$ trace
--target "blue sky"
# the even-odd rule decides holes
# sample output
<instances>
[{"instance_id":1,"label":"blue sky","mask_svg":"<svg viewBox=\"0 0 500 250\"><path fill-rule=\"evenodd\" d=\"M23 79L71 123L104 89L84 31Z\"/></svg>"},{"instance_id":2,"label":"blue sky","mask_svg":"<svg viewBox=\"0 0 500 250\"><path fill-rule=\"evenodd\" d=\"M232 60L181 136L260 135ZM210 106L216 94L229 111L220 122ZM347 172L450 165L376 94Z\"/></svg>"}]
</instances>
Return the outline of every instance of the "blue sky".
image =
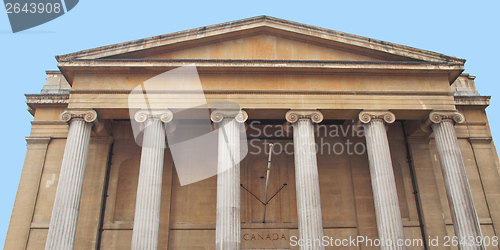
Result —
<instances>
[{"instance_id":1,"label":"blue sky","mask_svg":"<svg viewBox=\"0 0 500 250\"><path fill-rule=\"evenodd\" d=\"M39 93L45 82L45 70L57 69L54 56L96 47L225 22L261 15L267 15L344 32L437 52L466 59L466 72L477 76L476 83L481 95L492 95L491 105L487 110L494 139L497 143L500 138L500 88L497 83L498 66L496 62L500 55L498 47L500 16L497 12L500 8L500 1L340 1L243 1L106 1L82 0L72 11L50 22L23 32L12 34L7 16L4 12L0 15L0 81L1 85L2 129L5 133L0 152L4 171L0 176L0 247L3 245L26 151L25 137L29 135L32 117L27 111L24 93Z\"/></svg>"}]
</instances>

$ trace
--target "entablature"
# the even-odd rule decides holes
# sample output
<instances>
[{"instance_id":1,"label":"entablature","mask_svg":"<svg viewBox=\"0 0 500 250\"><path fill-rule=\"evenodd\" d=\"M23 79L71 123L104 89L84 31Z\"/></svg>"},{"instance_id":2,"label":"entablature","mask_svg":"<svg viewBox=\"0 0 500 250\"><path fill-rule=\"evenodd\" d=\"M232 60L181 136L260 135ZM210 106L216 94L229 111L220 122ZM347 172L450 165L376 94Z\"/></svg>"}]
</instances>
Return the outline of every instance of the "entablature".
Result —
<instances>
[{"instance_id":1,"label":"entablature","mask_svg":"<svg viewBox=\"0 0 500 250\"><path fill-rule=\"evenodd\" d=\"M265 73L288 74L360 74L367 73L383 75L387 74L392 75L396 74L435 75L437 74L446 75L450 84L464 71L464 64L453 62L385 61L339 61L317 60L253 60L217 59L95 59L78 59L76 60L58 62L58 67L72 85L76 74L80 72L93 73L97 74L102 73L126 73L131 74L143 73L147 74L163 72L180 67L189 66L195 66L199 73Z\"/></svg>"}]
</instances>

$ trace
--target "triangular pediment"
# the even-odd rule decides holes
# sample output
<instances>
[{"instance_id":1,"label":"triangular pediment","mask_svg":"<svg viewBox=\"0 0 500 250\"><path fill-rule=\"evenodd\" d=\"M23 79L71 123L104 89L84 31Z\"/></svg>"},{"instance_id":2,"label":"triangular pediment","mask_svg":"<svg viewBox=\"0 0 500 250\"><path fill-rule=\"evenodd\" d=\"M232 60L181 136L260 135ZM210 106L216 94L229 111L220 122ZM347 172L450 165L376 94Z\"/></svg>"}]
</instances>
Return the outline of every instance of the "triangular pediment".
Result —
<instances>
[{"instance_id":1,"label":"triangular pediment","mask_svg":"<svg viewBox=\"0 0 500 250\"><path fill-rule=\"evenodd\" d=\"M83 59L91 60L100 59L236 59L295 60L360 61L375 61L442 62L463 64L465 60L437 53L349 34L284 20L266 16L257 17L184 31L128 42L86 50L57 57L59 62Z\"/></svg>"},{"instance_id":2,"label":"triangular pediment","mask_svg":"<svg viewBox=\"0 0 500 250\"><path fill-rule=\"evenodd\" d=\"M397 60L401 58L371 54L365 54L340 47L335 47L304 40L295 39L292 37L281 36L271 32L263 32L258 34L209 43L201 43L191 47L176 49L166 47L163 51L158 51L153 54L148 53L138 54L138 56L144 56L140 59L243 59L248 59L252 60L256 59L271 60L327 60L350 61L372 61ZM131 55L122 55L109 58L110 59L127 58L129 60Z\"/></svg>"}]
</instances>

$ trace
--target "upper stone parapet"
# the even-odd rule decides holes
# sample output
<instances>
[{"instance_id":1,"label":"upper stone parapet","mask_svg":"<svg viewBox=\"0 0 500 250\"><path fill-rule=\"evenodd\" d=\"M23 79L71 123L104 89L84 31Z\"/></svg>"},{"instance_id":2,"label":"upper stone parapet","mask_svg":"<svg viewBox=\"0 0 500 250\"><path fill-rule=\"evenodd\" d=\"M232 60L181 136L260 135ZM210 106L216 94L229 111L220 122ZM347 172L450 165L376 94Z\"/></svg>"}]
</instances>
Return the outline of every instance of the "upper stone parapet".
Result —
<instances>
[{"instance_id":1,"label":"upper stone parapet","mask_svg":"<svg viewBox=\"0 0 500 250\"><path fill-rule=\"evenodd\" d=\"M455 96L478 96L480 95L476 89L474 79L477 77L466 74L461 74L453 83L451 86L451 90L453 91Z\"/></svg>"},{"instance_id":2,"label":"upper stone parapet","mask_svg":"<svg viewBox=\"0 0 500 250\"><path fill-rule=\"evenodd\" d=\"M64 94L68 93L71 88L69 84L65 78L61 73L60 71L46 71L47 76L46 81L46 83L41 91L42 94Z\"/></svg>"}]
</instances>

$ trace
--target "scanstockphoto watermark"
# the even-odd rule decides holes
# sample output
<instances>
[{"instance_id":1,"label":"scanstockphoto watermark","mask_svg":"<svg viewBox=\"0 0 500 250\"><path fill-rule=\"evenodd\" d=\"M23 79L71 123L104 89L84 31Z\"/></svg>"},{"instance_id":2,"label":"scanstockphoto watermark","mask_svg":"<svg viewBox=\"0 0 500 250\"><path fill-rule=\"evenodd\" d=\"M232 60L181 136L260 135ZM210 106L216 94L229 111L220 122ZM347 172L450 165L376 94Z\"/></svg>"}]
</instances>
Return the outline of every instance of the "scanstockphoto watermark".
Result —
<instances>
[{"instance_id":1,"label":"scanstockphoto watermark","mask_svg":"<svg viewBox=\"0 0 500 250\"><path fill-rule=\"evenodd\" d=\"M364 140L364 130L363 126L352 121L347 124L332 124L328 125L324 124L316 124L314 133L315 141L309 146L314 147L316 154L323 155L340 155L344 154L353 155L363 155L366 151L366 146ZM290 140L293 132L291 126L287 125L263 125L261 121L251 121L248 126L248 133L249 143L248 154L253 155L258 155L264 153L268 153L270 149L269 146L272 142L272 151L274 155L284 154L289 155L294 155L294 143ZM309 136L307 135L298 135L301 136Z\"/></svg>"},{"instance_id":2,"label":"scanstockphoto watermark","mask_svg":"<svg viewBox=\"0 0 500 250\"><path fill-rule=\"evenodd\" d=\"M424 244L423 239L400 239L396 240L388 239L373 239L367 236L360 236L345 238L336 238L325 236L320 239L301 239L293 235L290 239L290 246L309 247L315 247L319 246L326 247L357 247L361 246L372 247L398 246L415 247L422 247Z\"/></svg>"},{"instance_id":3,"label":"scanstockphoto watermark","mask_svg":"<svg viewBox=\"0 0 500 250\"><path fill-rule=\"evenodd\" d=\"M4 5L13 33L32 28L55 19L63 15L73 9L78 4L79 0L8 0L4 0Z\"/></svg>"},{"instance_id":4,"label":"scanstockphoto watermark","mask_svg":"<svg viewBox=\"0 0 500 250\"><path fill-rule=\"evenodd\" d=\"M334 247L332 246L341 247L357 247L361 246L370 247L394 246L403 247L401 246L410 247L423 247L424 243L423 239L399 239L395 240L391 239L382 239L376 238L374 239L367 236L358 236L346 238L336 238L325 236L320 239L301 239L296 236L290 236L290 245L304 247L313 246ZM434 247L440 246L449 247L451 246L456 247L464 247L483 246L487 247L491 246L495 247L499 246L498 236L480 236L474 237L472 236L460 238L456 236L446 236L441 238L438 236L434 237L428 236L427 241L427 247Z\"/></svg>"}]
</instances>

